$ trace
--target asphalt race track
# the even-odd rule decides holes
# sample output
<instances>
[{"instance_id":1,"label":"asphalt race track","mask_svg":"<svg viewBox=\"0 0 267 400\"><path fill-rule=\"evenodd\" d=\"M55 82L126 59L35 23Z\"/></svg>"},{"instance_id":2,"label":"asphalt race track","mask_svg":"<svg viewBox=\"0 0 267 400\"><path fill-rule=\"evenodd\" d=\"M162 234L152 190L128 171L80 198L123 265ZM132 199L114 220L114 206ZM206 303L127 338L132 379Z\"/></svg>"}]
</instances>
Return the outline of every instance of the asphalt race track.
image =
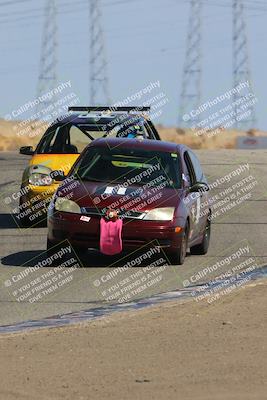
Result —
<instances>
[{"instance_id":1,"label":"asphalt race track","mask_svg":"<svg viewBox=\"0 0 267 400\"><path fill-rule=\"evenodd\" d=\"M249 260L242 268L250 267L256 269L267 264L267 248L266 244L267 230L267 204L266 200L267 190L266 180L267 162L267 151L242 151L234 150L206 151L197 151L210 184L216 182L210 196L216 196L212 235L209 252L206 256L188 256L183 267L174 266L156 267L147 271L144 264L118 271L118 266L126 265L124 260L107 260L96 254L89 253L84 261L85 267L70 271L67 266L61 270L61 284L54 290L44 292L40 299L30 303L27 299L17 299L21 294L25 294L27 290L23 285L36 286L38 281L43 282L55 274L54 265L40 268L24 278L22 272L34 266L39 259L46 258L44 251L46 247L46 226L24 229L19 228L15 222L6 198L19 191L22 172L27 163L28 157L13 153L0 153L0 180L1 184L0 213L0 253L1 257L0 274L0 326L24 321L44 318L55 315L106 306L110 303L116 303L128 295L128 302L153 295L207 282L233 267ZM223 201L229 197L229 209L226 203L218 205L219 201ZM12 276L16 276L17 284L10 284ZM203 270L207 271L200 276L196 273ZM228 175L228 180L217 181ZM218 262L223 262L218 266L214 267ZM45 274L45 279L39 277ZM239 172L232 174L239 168ZM146 286L144 282L150 282Z\"/></svg>"}]
</instances>

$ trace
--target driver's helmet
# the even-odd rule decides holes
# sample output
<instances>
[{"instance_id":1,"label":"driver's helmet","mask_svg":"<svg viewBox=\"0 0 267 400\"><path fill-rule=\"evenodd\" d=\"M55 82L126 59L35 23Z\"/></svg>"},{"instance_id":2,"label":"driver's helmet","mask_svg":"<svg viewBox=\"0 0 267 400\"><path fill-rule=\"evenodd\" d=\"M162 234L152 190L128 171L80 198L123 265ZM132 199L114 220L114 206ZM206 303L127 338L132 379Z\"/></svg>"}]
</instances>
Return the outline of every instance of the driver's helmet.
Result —
<instances>
[{"instance_id":1,"label":"driver's helmet","mask_svg":"<svg viewBox=\"0 0 267 400\"><path fill-rule=\"evenodd\" d=\"M130 125L121 125L117 133L117 137L126 138L134 138L132 139L139 138L143 138L145 137L145 133L143 123L142 121L137 121Z\"/></svg>"}]
</instances>

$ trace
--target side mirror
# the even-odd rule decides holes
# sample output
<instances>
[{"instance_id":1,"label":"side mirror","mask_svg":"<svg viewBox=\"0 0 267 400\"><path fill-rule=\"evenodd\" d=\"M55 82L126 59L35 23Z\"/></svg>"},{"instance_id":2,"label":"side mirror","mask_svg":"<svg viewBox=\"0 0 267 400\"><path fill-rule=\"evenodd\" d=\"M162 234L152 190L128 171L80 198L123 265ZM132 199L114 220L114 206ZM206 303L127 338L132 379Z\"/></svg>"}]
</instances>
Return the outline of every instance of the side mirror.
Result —
<instances>
[{"instance_id":1,"label":"side mirror","mask_svg":"<svg viewBox=\"0 0 267 400\"><path fill-rule=\"evenodd\" d=\"M20 148L19 153L25 155L32 155L34 154L33 147L31 146L24 146Z\"/></svg>"},{"instance_id":2,"label":"side mirror","mask_svg":"<svg viewBox=\"0 0 267 400\"><path fill-rule=\"evenodd\" d=\"M50 173L50 177L54 180L59 181L63 181L66 177L64 173L64 171L60 170L55 170Z\"/></svg>"},{"instance_id":3,"label":"side mirror","mask_svg":"<svg viewBox=\"0 0 267 400\"><path fill-rule=\"evenodd\" d=\"M192 192L204 192L209 191L209 187L208 184L207 184L203 182L197 182L192 186L190 187L189 191Z\"/></svg>"}]
</instances>

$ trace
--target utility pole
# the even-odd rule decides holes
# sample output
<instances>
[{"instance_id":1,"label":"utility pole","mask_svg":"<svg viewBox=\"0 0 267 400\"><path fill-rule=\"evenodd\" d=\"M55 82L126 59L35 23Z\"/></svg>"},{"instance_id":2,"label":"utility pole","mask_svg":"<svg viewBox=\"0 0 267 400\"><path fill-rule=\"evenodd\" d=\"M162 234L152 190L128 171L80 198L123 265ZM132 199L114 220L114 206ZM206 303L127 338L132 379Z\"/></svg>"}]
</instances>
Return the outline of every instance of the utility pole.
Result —
<instances>
[{"instance_id":1,"label":"utility pole","mask_svg":"<svg viewBox=\"0 0 267 400\"><path fill-rule=\"evenodd\" d=\"M256 121L255 109L254 104L249 105L250 100L245 101L244 96L251 94L253 97L253 91L251 79L251 74L249 66L249 62L248 43L246 27L244 8L243 0L233 0L233 88L244 82L249 82L249 87L237 93L233 94L233 101L235 113L235 127L239 129L249 129L255 127ZM242 113L240 107L242 105L246 107ZM245 116L239 122L239 118L244 114ZM247 107L244 105L247 104Z\"/></svg>"},{"instance_id":2,"label":"utility pole","mask_svg":"<svg viewBox=\"0 0 267 400\"><path fill-rule=\"evenodd\" d=\"M101 0L89 0L90 4L90 101L91 105L98 105L104 102L107 104L111 104L109 92L109 86L107 68L107 59L105 49L105 44L104 35L102 27L102 23Z\"/></svg>"},{"instance_id":3,"label":"utility pole","mask_svg":"<svg viewBox=\"0 0 267 400\"><path fill-rule=\"evenodd\" d=\"M186 53L183 74L182 87L180 99L179 120L179 125L191 127L196 125L199 121L198 117L192 118L188 115L191 111L196 109L200 106L201 96L202 61L201 59L202 37L202 0L191 0L190 5L190 13L188 27L188 33L186 43Z\"/></svg>"},{"instance_id":4,"label":"utility pole","mask_svg":"<svg viewBox=\"0 0 267 400\"><path fill-rule=\"evenodd\" d=\"M41 96L48 92L56 87L57 83L57 53L58 43L57 38L58 34L57 21L57 13L56 0L46 0L45 7L45 16L41 49L40 69L37 88L37 99ZM47 98L38 104L37 103L36 110L38 112L43 112L45 118L46 110L55 102L55 95L52 99ZM38 118L42 119L42 114Z\"/></svg>"}]
</instances>

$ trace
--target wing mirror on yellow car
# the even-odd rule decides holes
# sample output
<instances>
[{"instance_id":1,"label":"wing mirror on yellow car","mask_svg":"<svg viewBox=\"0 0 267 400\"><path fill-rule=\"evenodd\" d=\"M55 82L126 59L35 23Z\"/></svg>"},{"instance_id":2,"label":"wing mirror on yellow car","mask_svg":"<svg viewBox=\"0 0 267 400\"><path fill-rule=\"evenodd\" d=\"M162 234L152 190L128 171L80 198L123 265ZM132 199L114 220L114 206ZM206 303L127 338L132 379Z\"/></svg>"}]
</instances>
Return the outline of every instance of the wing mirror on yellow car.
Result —
<instances>
[{"instance_id":1,"label":"wing mirror on yellow car","mask_svg":"<svg viewBox=\"0 0 267 400\"><path fill-rule=\"evenodd\" d=\"M21 147L19 151L21 153L19 154L28 155L32 155L34 154L33 147L31 146L25 146Z\"/></svg>"}]
</instances>

